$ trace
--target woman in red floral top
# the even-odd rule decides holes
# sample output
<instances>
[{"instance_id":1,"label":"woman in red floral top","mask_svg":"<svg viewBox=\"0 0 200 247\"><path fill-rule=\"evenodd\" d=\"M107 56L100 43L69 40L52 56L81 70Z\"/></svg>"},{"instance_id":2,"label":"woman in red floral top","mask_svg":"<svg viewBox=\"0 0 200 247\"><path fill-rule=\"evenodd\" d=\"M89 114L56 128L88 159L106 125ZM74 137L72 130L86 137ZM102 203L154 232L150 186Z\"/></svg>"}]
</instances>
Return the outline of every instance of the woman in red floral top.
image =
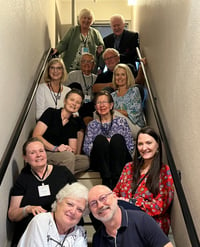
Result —
<instances>
[{"instance_id":1,"label":"woman in red floral top","mask_svg":"<svg viewBox=\"0 0 200 247\"><path fill-rule=\"evenodd\" d=\"M156 132L151 128L147 126L139 131L136 140L136 148L135 153L133 158L133 162L127 163L122 172L119 180L116 186L113 190L119 198L133 203L142 210L154 218L166 234L168 235L169 231L170 223L169 207L173 199L174 194L174 190L173 181L169 166L162 163L162 147L160 138Z\"/></svg>"}]
</instances>

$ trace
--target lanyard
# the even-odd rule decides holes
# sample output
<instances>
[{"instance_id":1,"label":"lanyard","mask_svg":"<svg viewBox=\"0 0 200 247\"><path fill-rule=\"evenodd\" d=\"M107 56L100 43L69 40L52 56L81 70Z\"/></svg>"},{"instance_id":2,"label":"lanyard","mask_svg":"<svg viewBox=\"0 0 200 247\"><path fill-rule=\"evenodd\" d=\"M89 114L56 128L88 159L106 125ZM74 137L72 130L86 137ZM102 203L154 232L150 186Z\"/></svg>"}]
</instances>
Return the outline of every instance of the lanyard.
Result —
<instances>
[{"instance_id":1,"label":"lanyard","mask_svg":"<svg viewBox=\"0 0 200 247\"><path fill-rule=\"evenodd\" d=\"M32 174L40 181L43 181L46 174L48 170L48 165L47 163L46 168L42 176L42 179L32 168L31 170Z\"/></svg>"},{"instance_id":2,"label":"lanyard","mask_svg":"<svg viewBox=\"0 0 200 247\"><path fill-rule=\"evenodd\" d=\"M82 75L84 83L84 85L86 90L87 96L88 94L88 90L92 87L93 83L93 77L91 73L91 85L87 85L84 74L83 73L82 71Z\"/></svg>"},{"instance_id":3,"label":"lanyard","mask_svg":"<svg viewBox=\"0 0 200 247\"><path fill-rule=\"evenodd\" d=\"M54 92L52 87L50 83L49 82L48 86L50 90L51 95L55 104L55 108L57 108L57 103L61 96L61 85L59 85L59 90L57 94Z\"/></svg>"},{"instance_id":4,"label":"lanyard","mask_svg":"<svg viewBox=\"0 0 200 247\"><path fill-rule=\"evenodd\" d=\"M84 39L84 37L81 32L81 40L83 43L85 48L86 46L86 45L88 38L88 33L87 35Z\"/></svg>"}]
</instances>

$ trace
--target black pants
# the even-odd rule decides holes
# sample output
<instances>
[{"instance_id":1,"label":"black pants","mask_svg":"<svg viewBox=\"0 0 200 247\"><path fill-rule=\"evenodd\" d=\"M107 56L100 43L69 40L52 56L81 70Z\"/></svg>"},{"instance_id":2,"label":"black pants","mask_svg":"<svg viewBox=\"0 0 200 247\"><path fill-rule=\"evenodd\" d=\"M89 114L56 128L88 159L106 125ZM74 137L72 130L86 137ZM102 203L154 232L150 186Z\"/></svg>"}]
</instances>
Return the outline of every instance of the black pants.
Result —
<instances>
[{"instance_id":1,"label":"black pants","mask_svg":"<svg viewBox=\"0 0 200 247\"><path fill-rule=\"evenodd\" d=\"M123 136L119 134L116 134L112 136L112 137L109 142L106 137L102 135L98 135L95 139L93 143L93 147L91 151L90 157L90 161L91 169L95 170L100 172L103 182L104 185L106 185L112 189L114 188L121 174L123 168L126 163L132 160L132 158L127 148L125 140Z\"/></svg>"}]
</instances>

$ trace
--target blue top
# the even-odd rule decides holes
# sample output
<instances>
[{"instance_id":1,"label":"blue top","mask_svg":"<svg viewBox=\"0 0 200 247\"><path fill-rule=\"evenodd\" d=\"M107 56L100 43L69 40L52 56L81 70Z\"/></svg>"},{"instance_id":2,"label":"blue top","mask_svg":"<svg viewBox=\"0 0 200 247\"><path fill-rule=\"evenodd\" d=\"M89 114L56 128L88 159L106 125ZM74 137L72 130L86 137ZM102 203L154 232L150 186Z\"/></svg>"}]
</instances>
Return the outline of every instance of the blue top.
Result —
<instances>
[{"instance_id":1,"label":"blue top","mask_svg":"<svg viewBox=\"0 0 200 247\"><path fill-rule=\"evenodd\" d=\"M103 135L109 138L116 134L120 134L124 137L126 144L127 148L129 151L131 155L132 155L134 147L133 137L132 136L131 131L127 122L125 118L119 117L114 117L113 121L110 123L102 123L98 120L94 120L92 121L88 124L86 133L84 141L83 148L84 152L89 156L93 146L93 143L97 135Z\"/></svg>"},{"instance_id":2,"label":"blue top","mask_svg":"<svg viewBox=\"0 0 200 247\"><path fill-rule=\"evenodd\" d=\"M155 221L154 219L145 213L137 210L126 210L121 207L122 216L122 220L120 228L118 230L116 238L108 235L105 229L104 225L94 234L93 239L92 246L95 247L116 247L114 246L125 247L131 246L138 247L162 247L168 243L169 239Z\"/></svg>"},{"instance_id":3,"label":"blue top","mask_svg":"<svg viewBox=\"0 0 200 247\"><path fill-rule=\"evenodd\" d=\"M145 125L142 111L143 111L142 107L142 103L140 93L138 88L136 87L130 87L127 92L124 96L117 96L118 90L110 94L112 95L114 102L114 109L126 110L128 115L128 117L131 121L132 123L137 125L140 127L144 127Z\"/></svg>"}]
</instances>

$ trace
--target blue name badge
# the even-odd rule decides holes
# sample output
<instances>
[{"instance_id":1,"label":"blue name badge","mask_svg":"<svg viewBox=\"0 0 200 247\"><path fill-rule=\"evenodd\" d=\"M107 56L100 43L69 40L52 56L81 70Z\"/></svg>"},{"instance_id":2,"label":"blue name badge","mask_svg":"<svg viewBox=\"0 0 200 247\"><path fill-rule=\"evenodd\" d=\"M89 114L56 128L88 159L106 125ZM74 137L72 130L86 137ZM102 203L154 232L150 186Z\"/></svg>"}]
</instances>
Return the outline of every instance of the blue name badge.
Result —
<instances>
[{"instance_id":1,"label":"blue name badge","mask_svg":"<svg viewBox=\"0 0 200 247\"><path fill-rule=\"evenodd\" d=\"M90 52L88 51L90 50L86 47L82 47L82 54Z\"/></svg>"}]
</instances>

